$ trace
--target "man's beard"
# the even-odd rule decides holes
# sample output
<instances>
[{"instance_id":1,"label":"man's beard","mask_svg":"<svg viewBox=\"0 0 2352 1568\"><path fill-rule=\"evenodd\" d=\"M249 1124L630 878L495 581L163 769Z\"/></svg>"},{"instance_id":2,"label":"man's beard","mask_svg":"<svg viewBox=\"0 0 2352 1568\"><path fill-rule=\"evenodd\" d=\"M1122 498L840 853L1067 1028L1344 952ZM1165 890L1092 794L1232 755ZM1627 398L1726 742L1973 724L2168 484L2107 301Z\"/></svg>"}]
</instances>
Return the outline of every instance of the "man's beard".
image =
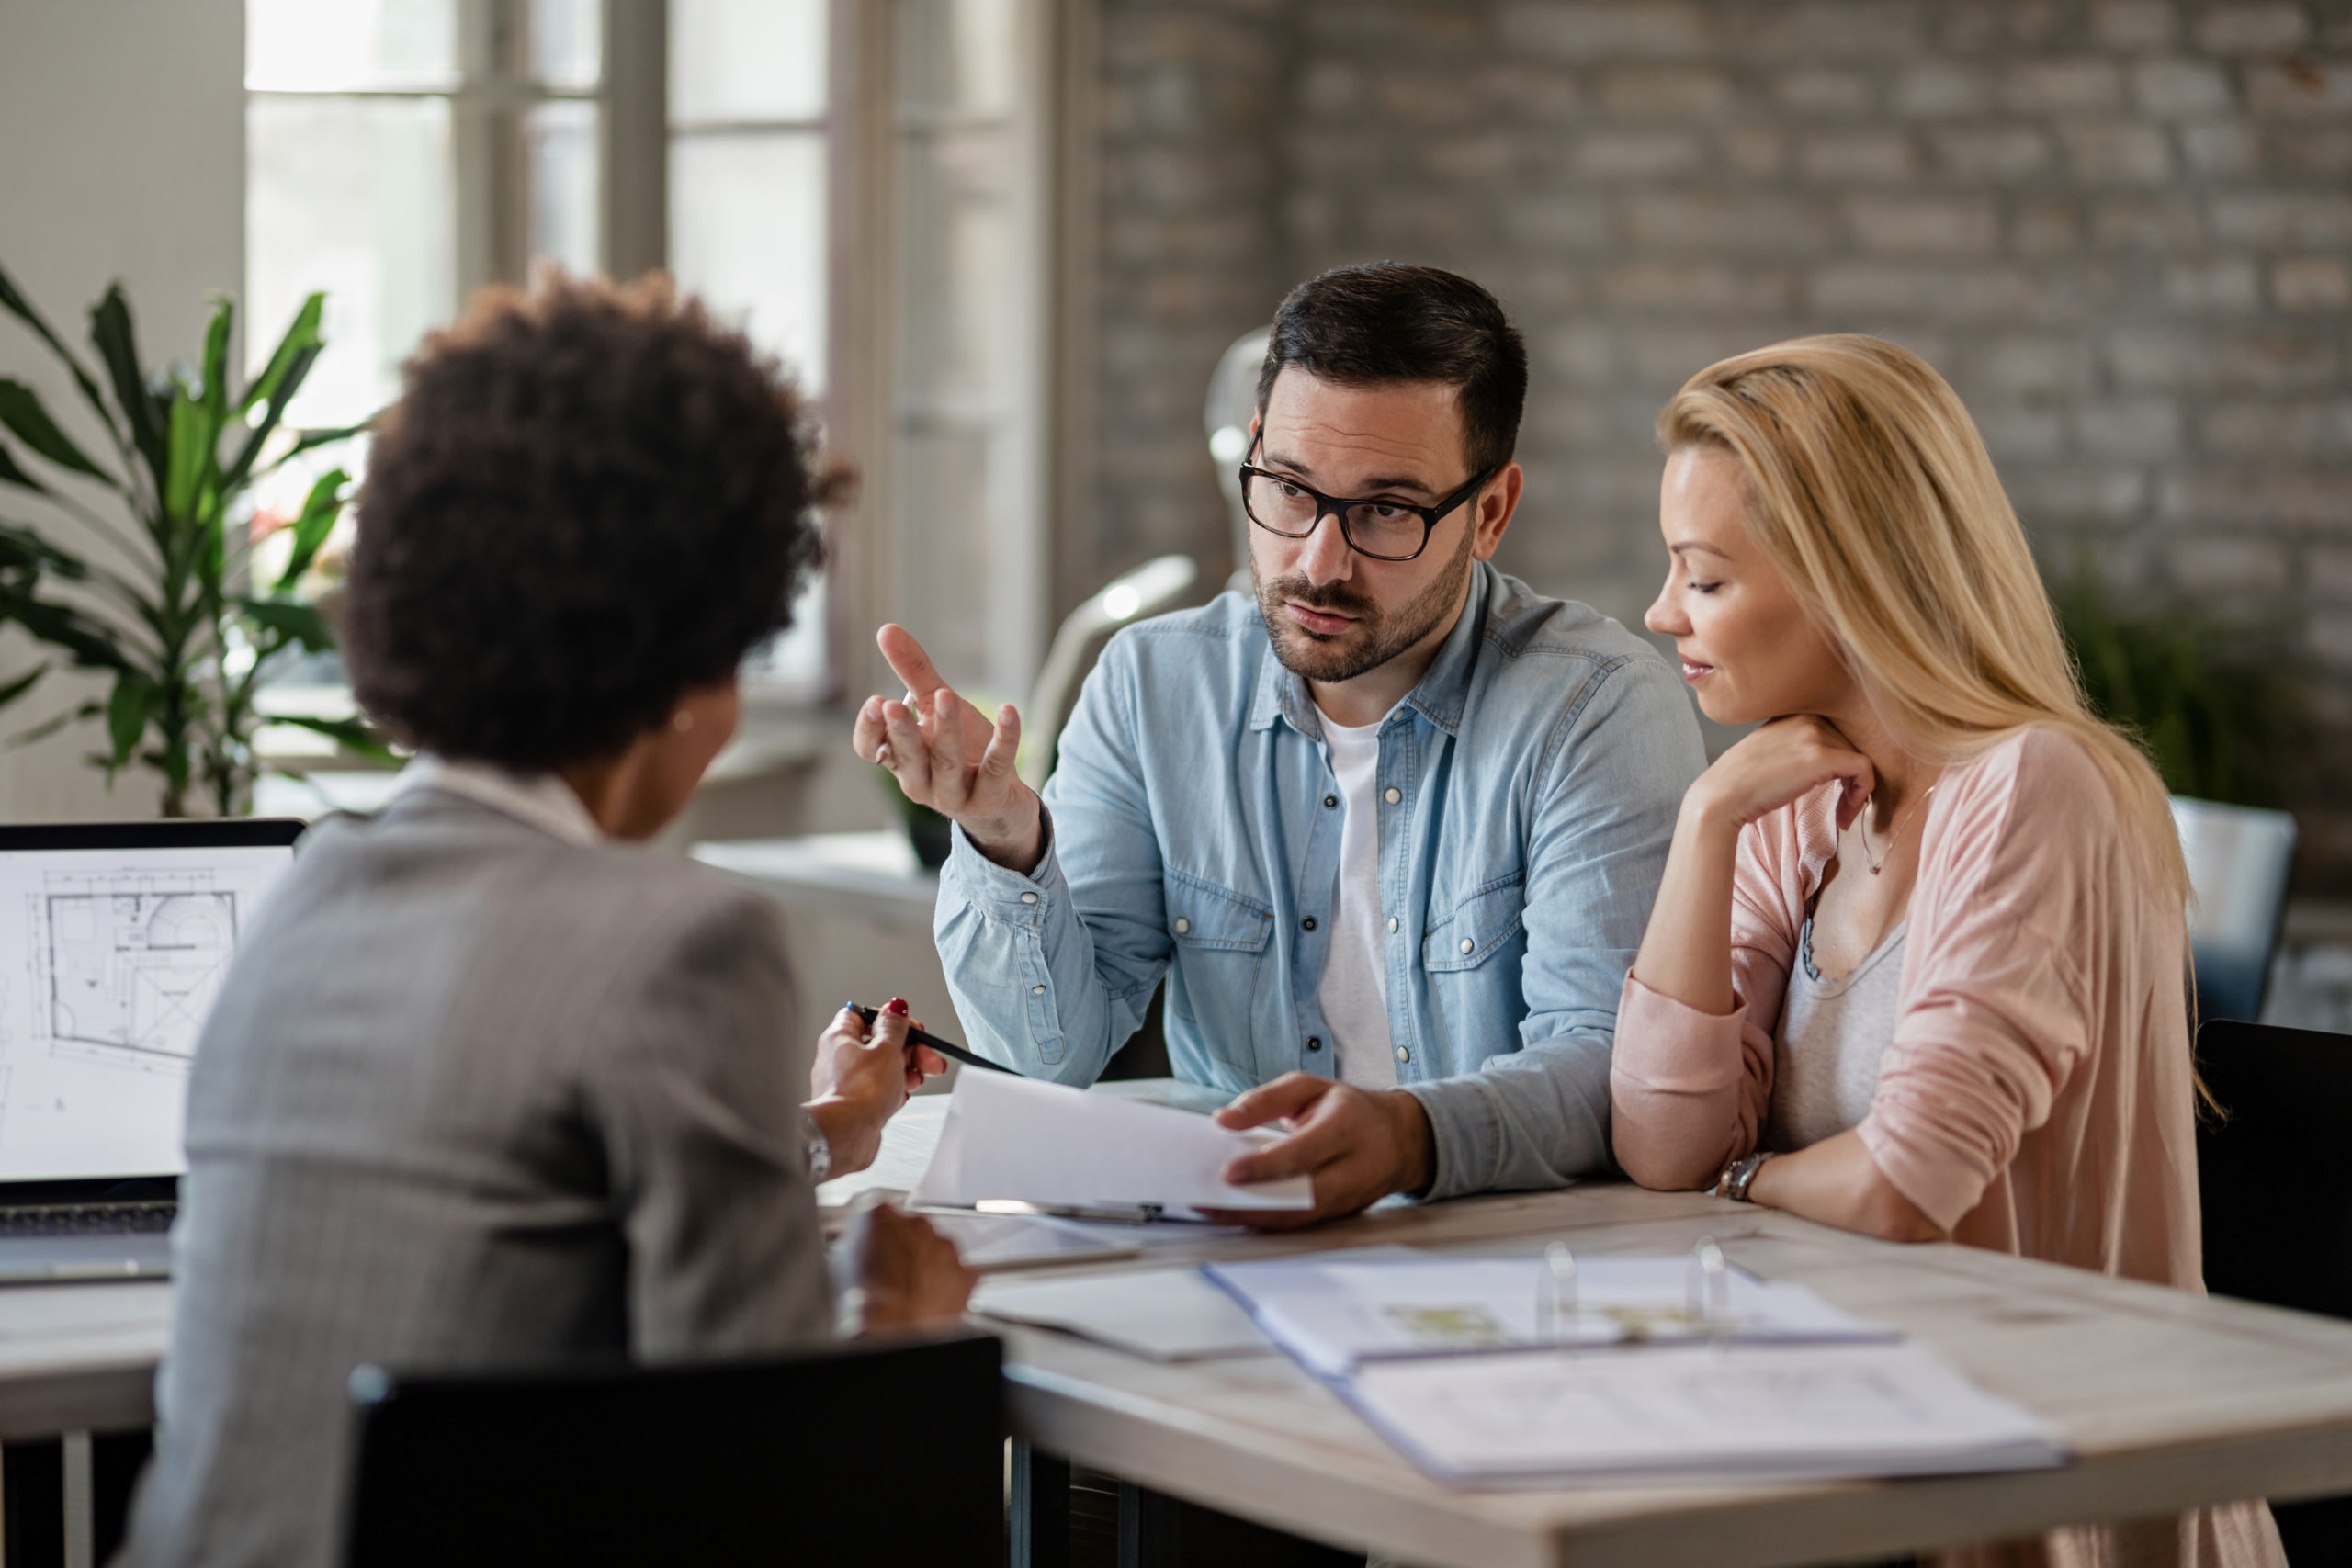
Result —
<instances>
[{"instance_id":1,"label":"man's beard","mask_svg":"<svg viewBox=\"0 0 2352 1568\"><path fill-rule=\"evenodd\" d=\"M1306 680L1322 682L1345 682L1387 663L1433 632L1456 607L1473 541L1473 531L1465 526L1453 560L1418 596L1392 614L1343 581L1315 588L1303 575L1263 581L1252 552L1250 563L1252 581L1274 655L1286 669ZM1286 600L1323 611L1357 616L1357 628L1350 641L1317 636L1298 626L1283 610Z\"/></svg>"}]
</instances>

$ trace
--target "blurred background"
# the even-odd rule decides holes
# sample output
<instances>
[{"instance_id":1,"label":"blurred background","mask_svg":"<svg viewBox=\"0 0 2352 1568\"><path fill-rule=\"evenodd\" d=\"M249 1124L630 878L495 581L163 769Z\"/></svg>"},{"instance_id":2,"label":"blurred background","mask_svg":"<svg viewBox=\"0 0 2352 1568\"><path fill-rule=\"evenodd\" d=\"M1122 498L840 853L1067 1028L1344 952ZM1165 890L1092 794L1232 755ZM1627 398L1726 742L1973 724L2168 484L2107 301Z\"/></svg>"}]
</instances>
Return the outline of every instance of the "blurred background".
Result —
<instances>
[{"instance_id":1,"label":"blurred background","mask_svg":"<svg viewBox=\"0 0 2352 1568\"><path fill-rule=\"evenodd\" d=\"M1501 564L1634 625L1661 575L1651 417L1688 374L1721 355L1809 331L1871 331L1914 347L1951 378L1977 417L2058 597L2095 695L2147 737L2178 795L2292 814L2291 899L2261 903L2273 1015L2352 1029L2352 4L2343 0L0 0L0 265L64 328L121 277L151 348L193 353L210 293L242 301L241 355L258 362L310 290L325 289L327 349L288 418L304 426L358 421L392 394L399 361L475 288L547 263L627 276L661 265L734 318L820 395L831 439L865 476L793 632L753 660L753 716L684 833L786 899L805 971L899 991L947 1017L925 963L928 884L898 847L895 803L847 753L846 709L888 682L870 634L886 618L913 626L970 693L1025 701L1068 615L1080 665L1116 620L1214 593L1237 562L1213 445L1217 367L1297 279L1340 263L1392 257L1457 268L1496 290L1529 337L1534 376L1520 453L1531 482ZM97 724L0 750L0 818L39 819L148 812L150 785L88 767ZM365 803L370 776L280 725L263 747L311 781L265 784L266 810ZM330 654L274 676L281 711L337 711ZM71 714L91 685L58 679L0 716L2 731ZM66 383L6 323L0 366L63 402ZM1170 554L1195 563L1189 587L1099 592L1121 574ZM254 505L292 509L322 463L292 466Z\"/></svg>"}]
</instances>

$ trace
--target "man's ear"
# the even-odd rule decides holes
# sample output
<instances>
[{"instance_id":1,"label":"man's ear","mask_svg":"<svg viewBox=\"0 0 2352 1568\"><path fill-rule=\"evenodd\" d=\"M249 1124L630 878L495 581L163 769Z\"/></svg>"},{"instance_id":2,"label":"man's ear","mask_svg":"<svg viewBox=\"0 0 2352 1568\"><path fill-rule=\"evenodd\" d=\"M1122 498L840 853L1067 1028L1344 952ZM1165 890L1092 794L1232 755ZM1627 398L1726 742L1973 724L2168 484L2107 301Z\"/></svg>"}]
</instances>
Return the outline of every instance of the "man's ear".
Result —
<instances>
[{"instance_id":1,"label":"man's ear","mask_svg":"<svg viewBox=\"0 0 2352 1568\"><path fill-rule=\"evenodd\" d=\"M1496 553L1523 493L1525 476L1521 467L1514 461L1506 464L1482 491L1478 499L1478 513L1472 547L1473 558L1480 561L1487 560Z\"/></svg>"}]
</instances>

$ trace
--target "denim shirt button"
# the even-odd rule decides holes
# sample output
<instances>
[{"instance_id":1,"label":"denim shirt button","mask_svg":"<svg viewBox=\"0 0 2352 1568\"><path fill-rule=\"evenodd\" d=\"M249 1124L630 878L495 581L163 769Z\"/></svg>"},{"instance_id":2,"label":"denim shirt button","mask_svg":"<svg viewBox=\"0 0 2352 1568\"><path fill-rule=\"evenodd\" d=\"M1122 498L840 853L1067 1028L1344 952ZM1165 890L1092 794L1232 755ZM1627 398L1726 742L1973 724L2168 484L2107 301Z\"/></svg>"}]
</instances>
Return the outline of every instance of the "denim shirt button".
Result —
<instances>
[{"instance_id":1,"label":"denim shirt button","mask_svg":"<svg viewBox=\"0 0 2352 1568\"><path fill-rule=\"evenodd\" d=\"M1411 1059L1411 1054L1409 1048L1402 1045L1396 1047L1396 1055L1398 1063L1409 1063Z\"/></svg>"},{"instance_id":2,"label":"denim shirt button","mask_svg":"<svg viewBox=\"0 0 2352 1568\"><path fill-rule=\"evenodd\" d=\"M1312 932L1317 929L1317 921L1314 917L1309 916L1303 919L1301 922L1301 929L1306 931Z\"/></svg>"},{"instance_id":3,"label":"denim shirt button","mask_svg":"<svg viewBox=\"0 0 2352 1568\"><path fill-rule=\"evenodd\" d=\"M1400 922L1396 917L1392 916L1387 919L1386 930L1393 934L1400 930Z\"/></svg>"},{"instance_id":4,"label":"denim shirt button","mask_svg":"<svg viewBox=\"0 0 2352 1568\"><path fill-rule=\"evenodd\" d=\"M1336 795L1326 795L1323 798L1323 805L1326 809L1332 809L1337 807L1340 800Z\"/></svg>"},{"instance_id":5,"label":"denim shirt button","mask_svg":"<svg viewBox=\"0 0 2352 1568\"><path fill-rule=\"evenodd\" d=\"M1319 1037L1309 1037L1306 1042L1306 1049L1310 1052L1320 1052L1323 1043Z\"/></svg>"},{"instance_id":6,"label":"denim shirt button","mask_svg":"<svg viewBox=\"0 0 2352 1568\"><path fill-rule=\"evenodd\" d=\"M1033 891L1022 893L1020 897L1022 902L1025 905L1036 905L1039 901L1039 895Z\"/></svg>"},{"instance_id":7,"label":"denim shirt button","mask_svg":"<svg viewBox=\"0 0 2352 1568\"><path fill-rule=\"evenodd\" d=\"M1461 941L1459 947L1460 953L1466 956L1475 951L1476 944L1473 939L1465 938Z\"/></svg>"},{"instance_id":8,"label":"denim shirt button","mask_svg":"<svg viewBox=\"0 0 2352 1568\"><path fill-rule=\"evenodd\" d=\"M1041 996L1046 993L1047 988L1045 985L1039 984L1032 987L1031 990L1033 995L1037 995Z\"/></svg>"},{"instance_id":9,"label":"denim shirt button","mask_svg":"<svg viewBox=\"0 0 2352 1568\"><path fill-rule=\"evenodd\" d=\"M1402 801L1401 790L1395 786L1390 786L1384 793L1384 797L1387 803L1394 805Z\"/></svg>"},{"instance_id":10,"label":"denim shirt button","mask_svg":"<svg viewBox=\"0 0 2352 1568\"><path fill-rule=\"evenodd\" d=\"M1173 929L1178 935L1187 934L1192 927L1188 919L1180 917L1174 922Z\"/></svg>"}]
</instances>

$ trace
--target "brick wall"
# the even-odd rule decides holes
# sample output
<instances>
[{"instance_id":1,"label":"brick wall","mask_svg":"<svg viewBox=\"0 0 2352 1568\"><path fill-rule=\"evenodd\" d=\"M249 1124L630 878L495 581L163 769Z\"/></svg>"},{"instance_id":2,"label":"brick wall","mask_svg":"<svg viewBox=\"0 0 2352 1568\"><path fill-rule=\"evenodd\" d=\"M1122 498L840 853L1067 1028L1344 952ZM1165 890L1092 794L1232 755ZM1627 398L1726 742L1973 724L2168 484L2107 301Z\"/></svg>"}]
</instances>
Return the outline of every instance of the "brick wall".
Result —
<instances>
[{"instance_id":1,"label":"brick wall","mask_svg":"<svg viewBox=\"0 0 2352 1568\"><path fill-rule=\"evenodd\" d=\"M1197 419L1205 376L1226 341L1265 317L1287 283L1333 264L1391 256L1459 268L1497 290L1530 337L1534 379L1521 451L1532 485L1504 562L1542 587L1636 618L1660 575L1651 417L1686 375L1718 356L1800 333L1860 329L1904 342L1940 367L1971 405L2039 549L2060 562L2088 553L2130 604L2182 596L2277 628L2279 656L2302 676L2319 734L2301 795L2310 889L2352 892L2352 3L1927 3L1923 0L1484 0L1442 5L1399 0L1103 0L1102 558L1109 566L1174 547L1222 562L1227 546Z\"/></svg>"}]
</instances>

